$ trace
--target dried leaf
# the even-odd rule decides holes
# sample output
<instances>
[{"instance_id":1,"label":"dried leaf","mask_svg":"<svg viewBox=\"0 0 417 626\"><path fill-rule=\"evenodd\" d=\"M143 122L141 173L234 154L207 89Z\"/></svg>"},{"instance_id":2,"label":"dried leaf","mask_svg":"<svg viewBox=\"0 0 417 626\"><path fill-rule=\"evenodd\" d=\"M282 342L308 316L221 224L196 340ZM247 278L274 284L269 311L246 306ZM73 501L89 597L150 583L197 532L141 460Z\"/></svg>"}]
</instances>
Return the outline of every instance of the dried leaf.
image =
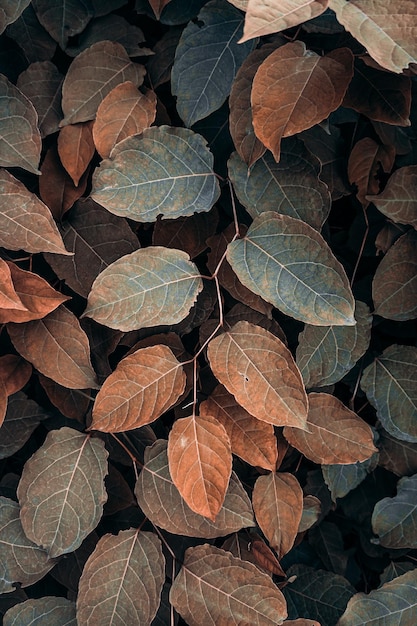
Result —
<instances>
[{"instance_id":1,"label":"dried leaf","mask_svg":"<svg viewBox=\"0 0 417 626\"><path fill-rule=\"evenodd\" d=\"M357 142L350 153L348 165L348 171L349 181L358 187L357 197L365 209L369 204L370 199L367 194L378 193L379 189L379 181L378 176L380 167L385 172L390 172L394 164L395 156L395 150L393 146L382 146L376 143L373 139L367 137Z\"/></svg>"},{"instance_id":2,"label":"dried leaf","mask_svg":"<svg viewBox=\"0 0 417 626\"><path fill-rule=\"evenodd\" d=\"M391 175L383 192L378 195L371 195L367 196L367 200L371 202L385 215L395 223L404 224L409 224L417 228L417 166L413 165L398 169Z\"/></svg>"},{"instance_id":3,"label":"dried leaf","mask_svg":"<svg viewBox=\"0 0 417 626\"><path fill-rule=\"evenodd\" d=\"M45 596L35 599L29 599L16 605L8 610L4 616L3 626L16 626L19 624L41 623L46 618L50 626L77 626L76 611L75 603L62 597L49 596Z\"/></svg>"},{"instance_id":4,"label":"dried leaf","mask_svg":"<svg viewBox=\"0 0 417 626\"><path fill-rule=\"evenodd\" d=\"M62 49L65 49L69 37L76 35L84 30L89 21L93 16L91 4L89 0L68 0L52 3L47 0L32 0L32 5L40 22L48 32L58 43Z\"/></svg>"},{"instance_id":5,"label":"dried leaf","mask_svg":"<svg viewBox=\"0 0 417 626\"><path fill-rule=\"evenodd\" d=\"M193 259L204 251L208 246L207 239L214 234L218 223L218 214L215 208L208 212L196 213L190 217L179 217L174 220L170 219L163 220L158 219L154 226L153 235L153 245L179 249L183 250Z\"/></svg>"},{"instance_id":6,"label":"dried leaf","mask_svg":"<svg viewBox=\"0 0 417 626\"><path fill-rule=\"evenodd\" d=\"M255 564L262 567L266 571L285 578L285 573L273 552L266 544L263 540L254 540L249 544L250 552L255 556Z\"/></svg>"},{"instance_id":7,"label":"dried leaf","mask_svg":"<svg viewBox=\"0 0 417 626\"><path fill-rule=\"evenodd\" d=\"M62 164L71 177L75 186L78 186L81 178L90 163L95 151L92 133L92 122L85 122L83 123L71 124L62 128L59 133L58 140L58 152Z\"/></svg>"},{"instance_id":8,"label":"dried leaf","mask_svg":"<svg viewBox=\"0 0 417 626\"><path fill-rule=\"evenodd\" d=\"M7 396L14 394L21 390L29 380L32 373L32 369L31 365L19 356L11 354L7 354L0 357L0 380L5 389Z\"/></svg>"},{"instance_id":9,"label":"dried leaf","mask_svg":"<svg viewBox=\"0 0 417 626\"><path fill-rule=\"evenodd\" d=\"M11 315L13 311L23 311L27 310L16 291L13 282L10 267L8 263L0 258L0 317L2 314ZM2 311L1 309L6 309L6 311Z\"/></svg>"},{"instance_id":10,"label":"dried leaf","mask_svg":"<svg viewBox=\"0 0 417 626\"><path fill-rule=\"evenodd\" d=\"M380 545L392 549L398 549L405 548L414 549L417 545L417 475L409 477L404 477L399 480L397 484L397 495L391 498L388 497L378 501L374 509L372 516L372 528L374 533L378 536Z\"/></svg>"}]
</instances>

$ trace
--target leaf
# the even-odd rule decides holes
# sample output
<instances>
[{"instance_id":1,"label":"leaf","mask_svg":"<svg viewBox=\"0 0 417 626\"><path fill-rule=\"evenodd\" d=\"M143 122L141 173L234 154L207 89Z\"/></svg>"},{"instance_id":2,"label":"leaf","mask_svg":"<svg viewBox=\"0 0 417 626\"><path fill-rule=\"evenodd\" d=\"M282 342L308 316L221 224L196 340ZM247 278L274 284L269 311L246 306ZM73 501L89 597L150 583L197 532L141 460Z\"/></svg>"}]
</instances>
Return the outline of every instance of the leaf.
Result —
<instances>
[{"instance_id":1,"label":"leaf","mask_svg":"<svg viewBox=\"0 0 417 626\"><path fill-rule=\"evenodd\" d=\"M0 586L0 593L11 593L14 589L14 583L20 583L22 587L32 585L42 578L56 564L48 556L46 552L29 540L23 530L19 515L19 505L8 498L0 496L0 540L2 547Z\"/></svg>"},{"instance_id":2,"label":"leaf","mask_svg":"<svg viewBox=\"0 0 417 626\"><path fill-rule=\"evenodd\" d=\"M183 28L180 26L170 28L156 43L153 49L154 54L149 59L146 66L149 80L152 87L154 89L169 81L171 77L171 71L174 60L175 53Z\"/></svg>"},{"instance_id":3,"label":"leaf","mask_svg":"<svg viewBox=\"0 0 417 626\"><path fill-rule=\"evenodd\" d=\"M176 324L186 317L203 286L198 269L189 259L188 255L182 251L153 246L126 255L114 262L101 272L94 282L88 298L87 308L84 315L112 328L126 331L166 324Z\"/></svg>"},{"instance_id":4,"label":"leaf","mask_svg":"<svg viewBox=\"0 0 417 626\"><path fill-rule=\"evenodd\" d=\"M32 373L32 366L19 356L11 354L7 354L0 357L0 380L5 389L7 396L14 394L21 390L29 380Z\"/></svg>"},{"instance_id":5,"label":"leaf","mask_svg":"<svg viewBox=\"0 0 417 626\"><path fill-rule=\"evenodd\" d=\"M237 43L242 34L243 21L242 15L236 8L219 0L212 0L201 9L198 18L199 24L190 21L184 29L177 47L171 77L173 95L177 96L177 109L186 126L190 126L219 109L228 96L237 71L253 47L253 42L242 44Z\"/></svg>"},{"instance_id":6,"label":"leaf","mask_svg":"<svg viewBox=\"0 0 417 626\"><path fill-rule=\"evenodd\" d=\"M42 420L49 416L47 412L43 409L34 401L30 399L22 392L17 392L8 399L7 412L0 429L0 459L11 457L16 452L22 448Z\"/></svg>"},{"instance_id":7,"label":"leaf","mask_svg":"<svg viewBox=\"0 0 417 626\"><path fill-rule=\"evenodd\" d=\"M320 516L321 512L321 503L320 499L312 495L306 495L303 499L303 509L301 518L300 523L298 529L298 533L302 533L311 528L318 520Z\"/></svg>"},{"instance_id":8,"label":"leaf","mask_svg":"<svg viewBox=\"0 0 417 626\"><path fill-rule=\"evenodd\" d=\"M96 149L103 158L108 158L115 145L124 139L133 135L140 134L154 122L156 114L156 95L151 89L142 94L132 82L127 81L118 85L106 96L98 107L97 114L93 129L93 136Z\"/></svg>"},{"instance_id":9,"label":"leaf","mask_svg":"<svg viewBox=\"0 0 417 626\"><path fill-rule=\"evenodd\" d=\"M10 250L24 250L31 253L44 252L52 252L56 254L71 254L65 249L64 244L47 206L34 194L27 190L25 186L17 179L12 176L8 171L3 169L0 173L0 199L2 203L2 210L0 214L0 245Z\"/></svg>"},{"instance_id":10,"label":"leaf","mask_svg":"<svg viewBox=\"0 0 417 626\"><path fill-rule=\"evenodd\" d=\"M340 325L351 326L356 324L353 314L354 300L344 269L333 254L320 234L307 224L291 217L269 212L265 212L255 219L245 237L228 245L227 259L241 282L251 290L278 308L287 315L313 325Z\"/></svg>"},{"instance_id":11,"label":"leaf","mask_svg":"<svg viewBox=\"0 0 417 626\"><path fill-rule=\"evenodd\" d=\"M153 245L179 249L183 250L193 259L206 250L208 244L207 239L214 235L218 222L218 215L217 210L213 209L208 212L200 213L196 213L192 216L188 217L179 217L174 220L170 219L163 220L159 219L155 224L153 232Z\"/></svg>"},{"instance_id":12,"label":"leaf","mask_svg":"<svg viewBox=\"0 0 417 626\"><path fill-rule=\"evenodd\" d=\"M64 81L62 91L62 108L65 116L60 126L87 121L95 118L98 107L106 95L118 84L126 81L130 81L138 86L142 84L145 72L144 66L131 62L124 48L118 43L107 41L99 41L78 55L71 64Z\"/></svg>"},{"instance_id":13,"label":"leaf","mask_svg":"<svg viewBox=\"0 0 417 626\"><path fill-rule=\"evenodd\" d=\"M172 128L164 125L143 130L143 134L129 137L117 145L111 154L111 158L103 161L93 175L93 187L91 197L114 214L145 222L154 222L160 214L168 218L185 217L197 212L210 210L219 197L219 185L213 170L213 157L207 146L204 138L190 130L181 128Z\"/></svg>"},{"instance_id":14,"label":"leaf","mask_svg":"<svg viewBox=\"0 0 417 626\"><path fill-rule=\"evenodd\" d=\"M411 570L415 569L413 564L411 562L403 561L391 561L387 567L385 567L380 577L381 585L389 582Z\"/></svg>"},{"instance_id":15,"label":"leaf","mask_svg":"<svg viewBox=\"0 0 417 626\"><path fill-rule=\"evenodd\" d=\"M90 361L88 339L74 314L62 305L43 318L21 324L8 323L7 329L11 340L16 350L37 369L46 376L66 387L74 389L96 388L97 386L95 374Z\"/></svg>"},{"instance_id":16,"label":"leaf","mask_svg":"<svg viewBox=\"0 0 417 626\"><path fill-rule=\"evenodd\" d=\"M12 314L12 311L25 311L26 307L21 300L15 289L12 278L9 264L1 258L0 261L0 305L1 309L9 309L9 311L5 313ZM0 315L4 312L0 309Z\"/></svg>"},{"instance_id":17,"label":"leaf","mask_svg":"<svg viewBox=\"0 0 417 626\"><path fill-rule=\"evenodd\" d=\"M211 340L208 346L207 353L211 368L216 377L236 399L238 403L252 415L258 419L277 426L288 424L304 429L307 417L308 401L299 371L288 348L276 337L264 329L248 322L242 321L234 325L230 331L225 332Z\"/></svg>"},{"instance_id":18,"label":"leaf","mask_svg":"<svg viewBox=\"0 0 417 626\"><path fill-rule=\"evenodd\" d=\"M232 472L231 477L223 505L214 521L192 511L183 499L174 484L169 472L167 452L167 442L159 439L152 447L147 449L144 466L140 474L135 487L135 494L139 504L145 515L155 524L168 532L189 537L198 537L208 539L223 536L251 526L255 526L252 509L249 498L236 475Z\"/></svg>"},{"instance_id":19,"label":"leaf","mask_svg":"<svg viewBox=\"0 0 417 626\"><path fill-rule=\"evenodd\" d=\"M83 123L71 124L60 129L58 140L58 152L62 164L71 177L75 186L78 186L81 178L90 163L95 151L95 148L92 135L92 122L85 122Z\"/></svg>"},{"instance_id":20,"label":"leaf","mask_svg":"<svg viewBox=\"0 0 417 626\"><path fill-rule=\"evenodd\" d=\"M378 442L379 454L379 464L386 469L400 477L405 476L409 476L417 473L417 444L403 441L397 439L381 428L378 432L379 436Z\"/></svg>"},{"instance_id":21,"label":"leaf","mask_svg":"<svg viewBox=\"0 0 417 626\"><path fill-rule=\"evenodd\" d=\"M284 0L278 3L271 0L248 0L247 4L245 21L244 34L241 41L246 41L251 38L258 37L285 30L299 25L308 20L313 19L325 11L329 0Z\"/></svg>"},{"instance_id":22,"label":"leaf","mask_svg":"<svg viewBox=\"0 0 417 626\"><path fill-rule=\"evenodd\" d=\"M37 125L38 117L35 108L28 98L1 73L0 78L0 116L2 120L2 125L0 133L0 167L20 167L35 174L40 173L38 168L41 150L41 136Z\"/></svg>"},{"instance_id":23,"label":"leaf","mask_svg":"<svg viewBox=\"0 0 417 626\"><path fill-rule=\"evenodd\" d=\"M371 471L373 471L378 463L378 453L374 453L370 458L362 462L351 464L342 465L338 464L334 465L322 465L322 471L325 482L331 493L333 502L336 502L337 498L342 498L359 485Z\"/></svg>"},{"instance_id":24,"label":"leaf","mask_svg":"<svg viewBox=\"0 0 417 626\"><path fill-rule=\"evenodd\" d=\"M327 187L318 177L320 170L320 162L306 149L301 141L295 138L291 138L283 141L280 161L278 165L269 151L258 159L249 172L246 166L236 153L232 154L228 163L229 175L233 183L236 194L239 200L245 207L253 219L267 211L272 211L299 219L309 224L315 229L320 230L330 211L331 198Z\"/></svg>"},{"instance_id":25,"label":"leaf","mask_svg":"<svg viewBox=\"0 0 417 626\"><path fill-rule=\"evenodd\" d=\"M286 426L283 434L290 444L315 463L332 464L343 464L354 463L358 461L364 461L377 451L373 444L373 435L370 426L353 412L343 405L341 401L334 396L324 393L310 393L308 397L309 401L309 409L307 421L308 432Z\"/></svg>"},{"instance_id":26,"label":"leaf","mask_svg":"<svg viewBox=\"0 0 417 626\"><path fill-rule=\"evenodd\" d=\"M212 415L192 416L176 420L169 434L167 453L171 477L182 498L193 511L214 521L223 505L232 470L232 460L230 443L225 428Z\"/></svg>"},{"instance_id":27,"label":"leaf","mask_svg":"<svg viewBox=\"0 0 417 626\"><path fill-rule=\"evenodd\" d=\"M382 146L378 144L371 138L365 137L356 143L351 152L349 157L348 170L349 181L358 187L357 197L363 206L367 208L370 200L368 194L378 193L379 189L379 181L378 176L380 167L385 172L390 172L394 164L395 156L395 150L393 146Z\"/></svg>"},{"instance_id":28,"label":"leaf","mask_svg":"<svg viewBox=\"0 0 417 626\"><path fill-rule=\"evenodd\" d=\"M409 224L417 228L417 202L416 198L417 190L417 165L403 167L397 170L391 175L383 192L378 195L373 195L367 196L367 200L371 202L385 215L391 220L396 223L403 224Z\"/></svg>"},{"instance_id":29,"label":"leaf","mask_svg":"<svg viewBox=\"0 0 417 626\"><path fill-rule=\"evenodd\" d=\"M303 507L303 493L300 485L295 476L289 473L278 473L272 472L264 476L261 476L257 479L253 489L252 498L256 521L273 549L277 552L279 560L289 552L293 546L298 530L302 515Z\"/></svg>"},{"instance_id":30,"label":"leaf","mask_svg":"<svg viewBox=\"0 0 417 626\"><path fill-rule=\"evenodd\" d=\"M329 0L329 6L336 14L338 20L361 44L367 48L368 52L379 65L395 73L400 73L411 64L417 63L417 53L416 42L417 28L416 24L417 8L414 3L400 2L395 12L390 11L391 4L389 0L380 0L369 3L368 0Z\"/></svg>"},{"instance_id":31,"label":"leaf","mask_svg":"<svg viewBox=\"0 0 417 626\"><path fill-rule=\"evenodd\" d=\"M32 541L46 550L51 558L74 551L97 525L102 515L103 505L107 498L104 482L104 478L107 473L107 453L101 440L93 438L68 427L49 432L44 443L25 464L19 484L17 494L21 508L20 517L26 536Z\"/></svg>"},{"instance_id":32,"label":"leaf","mask_svg":"<svg viewBox=\"0 0 417 626\"><path fill-rule=\"evenodd\" d=\"M81 395L80 391L66 388L60 385L51 379L44 376L38 372L38 378L41 385L52 404L66 417L78 420L84 427L85 421L85 416L89 408L90 402L89 396L85 394Z\"/></svg>"},{"instance_id":33,"label":"leaf","mask_svg":"<svg viewBox=\"0 0 417 626\"><path fill-rule=\"evenodd\" d=\"M32 4L29 4L19 18L7 28L7 35L18 43L28 63L39 62L47 60L50 61L54 55L57 45L55 41L50 36L41 25L38 20ZM14 0L11 1L15 4Z\"/></svg>"},{"instance_id":34,"label":"leaf","mask_svg":"<svg viewBox=\"0 0 417 626\"><path fill-rule=\"evenodd\" d=\"M51 3L46 0L32 0L32 4L35 11L40 22L48 32L58 43L62 49L65 49L69 37L76 35L84 29L93 15L92 6L90 0L67 0Z\"/></svg>"},{"instance_id":35,"label":"leaf","mask_svg":"<svg viewBox=\"0 0 417 626\"><path fill-rule=\"evenodd\" d=\"M61 92L63 80L63 76L52 62L45 60L46 61L33 63L24 71L18 76L17 86L21 91L32 103L38 115L38 125L42 139L58 130L60 122L62 118L61 101Z\"/></svg>"},{"instance_id":36,"label":"leaf","mask_svg":"<svg viewBox=\"0 0 417 626\"><path fill-rule=\"evenodd\" d=\"M355 312L356 326L321 326L305 325L304 330L299 334L296 355L296 362L300 370L306 388L321 387L333 384L341 380L346 373L350 371L368 349L371 336L372 317L368 306L362 302L356 300Z\"/></svg>"},{"instance_id":37,"label":"leaf","mask_svg":"<svg viewBox=\"0 0 417 626\"><path fill-rule=\"evenodd\" d=\"M162 344L137 350L121 360L112 374L107 378L96 397L93 409L91 429L103 432L122 432L137 428L154 421L169 409L178 399L184 391L186 378L183 368L170 349Z\"/></svg>"},{"instance_id":38,"label":"leaf","mask_svg":"<svg viewBox=\"0 0 417 626\"><path fill-rule=\"evenodd\" d=\"M75 603L63 597L45 596L35 599L29 599L10 608L4 616L3 626L17 626L20 624L31 624L40 623L47 618L49 626L77 626L76 612Z\"/></svg>"},{"instance_id":39,"label":"leaf","mask_svg":"<svg viewBox=\"0 0 417 626\"><path fill-rule=\"evenodd\" d=\"M150 4L157 20L160 18L162 11L165 7L170 1L171 0L149 0L149 4Z\"/></svg>"},{"instance_id":40,"label":"leaf","mask_svg":"<svg viewBox=\"0 0 417 626\"><path fill-rule=\"evenodd\" d=\"M122 530L117 535L107 534L100 538L94 551L87 561L80 580L77 602L77 623L90 624L94 623L109 624L121 623L150 625L157 611L165 575L165 559L163 555L161 541L155 534L137 529Z\"/></svg>"},{"instance_id":41,"label":"leaf","mask_svg":"<svg viewBox=\"0 0 417 626\"><path fill-rule=\"evenodd\" d=\"M347 568L349 555L344 550L344 542L342 533L336 524L326 521L324 521L309 531L309 544L313 547L323 563L328 570L340 575L345 576Z\"/></svg>"},{"instance_id":42,"label":"leaf","mask_svg":"<svg viewBox=\"0 0 417 626\"><path fill-rule=\"evenodd\" d=\"M7 26L15 21L19 18L21 14L29 4L31 0L5 0L2 2L2 6L0 10L0 35L4 31Z\"/></svg>"},{"instance_id":43,"label":"leaf","mask_svg":"<svg viewBox=\"0 0 417 626\"><path fill-rule=\"evenodd\" d=\"M277 461L277 442L274 432L273 425L258 420L236 402L235 398L221 385L217 386L208 398L200 404L200 416L213 416L219 423L223 425L230 440L231 446L231 452L253 466L258 466L274 472Z\"/></svg>"},{"instance_id":44,"label":"leaf","mask_svg":"<svg viewBox=\"0 0 417 626\"><path fill-rule=\"evenodd\" d=\"M14 322L21 323L42 318L54 310L69 298L52 288L46 280L34 273L20 269L15 263L9 262L5 262L9 267L14 286L19 297L26 310L16 310L10 311L4 310L0 310L0 323Z\"/></svg>"},{"instance_id":45,"label":"leaf","mask_svg":"<svg viewBox=\"0 0 417 626\"><path fill-rule=\"evenodd\" d=\"M237 624L250 624L254 626L275 626L282 623L287 615L285 598L267 574L262 573L255 565L234 557L228 552L207 544L186 549L183 566L172 584L170 595L170 601L174 607L186 621L189 626L199 626L203 623L239 625Z\"/></svg>"},{"instance_id":46,"label":"leaf","mask_svg":"<svg viewBox=\"0 0 417 626\"><path fill-rule=\"evenodd\" d=\"M303 42L297 41L280 47L268 57L260 66L254 77L251 98L254 130L256 135L273 154L276 161L280 161L280 146L282 138L290 136L307 129L322 121L340 105L353 74L353 56L349 48L339 48L322 57L307 49Z\"/></svg>"},{"instance_id":47,"label":"leaf","mask_svg":"<svg viewBox=\"0 0 417 626\"><path fill-rule=\"evenodd\" d=\"M378 543L385 547L392 549L398 549L405 548L414 549L417 545L417 506L416 502L417 488L417 474L410 477L404 477L399 480L397 484L397 495L391 498L386 497L376 503L372 516L372 527L373 531L378 537Z\"/></svg>"},{"instance_id":48,"label":"leaf","mask_svg":"<svg viewBox=\"0 0 417 626\"><path fill-rule=\"evenodd\" d=\"M338 622L337 626L361 626L365 623L370 626L405 626L413 624L417 617L416 589L417 585L417 570L415 569L396 578L378 589L372 591L367 595L361 592L354 595L349 601L345 612Z\"/></svg>"}]
</instances>

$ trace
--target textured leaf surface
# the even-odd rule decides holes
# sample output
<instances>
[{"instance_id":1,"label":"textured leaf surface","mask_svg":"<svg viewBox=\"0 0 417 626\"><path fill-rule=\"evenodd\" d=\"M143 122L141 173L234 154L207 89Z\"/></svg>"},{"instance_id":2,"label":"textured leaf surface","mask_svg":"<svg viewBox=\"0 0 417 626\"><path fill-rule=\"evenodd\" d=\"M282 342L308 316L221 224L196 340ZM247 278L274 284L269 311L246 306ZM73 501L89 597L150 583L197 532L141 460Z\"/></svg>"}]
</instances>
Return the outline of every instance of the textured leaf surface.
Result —
<instances>
[{"instance_id":1,"label":"textured leaf surface","mask_svg":"<svg viewBox=\"0 0 417 626\"><path fill-rule=\"evenodd\" d=\"M219 185L213 170L213 157L202 136L188 129L164 126L146 129L142 135L129 137L118 144L111 154L111 158L103 161L93 176L92 198L113 213L143 222L154 222L159 215L171 218L191 216L194 212L209 211L219 196Z\"/></svg>"},{"instance_id":2,"label":"textured leaf surface","mask_svg":"<svg viewBox=\"0 0 417 626\"><path fill-rule=\"evenodd\" d=\"M12 23L18 19L21 14L29 4L31 0L4 0L2 3L0 17L0 34L5 30L6 26Z\"/></svg>"},{"instance_id":3,"label":"textured leaf surface","mask_svg":"<svg viewBox=\"0 0 417 626\"><path fill-rule=\"evenodd\" d=\"M181 365L169 347L162 345L157 345L137 350L121 360L112 374L107 378L96 397L93 409L91 429L106 432L117 432L131 430L152 422L158 418L176 402L185 389L186 376Z\"/></svg>"},{"instance_id":4,"label":"textured leaf surface","mask_svg":"<svg viewBox=\"0 0 417 626\"><path fill-rule=\"evenodd\" d=\"M374 406L383 427L397 439L410 442L417 442L417 348L412 346L397 345L395 344L390 346L364 370L361 380L361 387L365 392L370 403Z\"/></svg>"},{"instance_id":5,"label":"textured leaf surface","mask_svg":"<svg viewBox=\"0 0 417 626\"><path fill-rule=\"evenodd\" d=\"M279 426L287 424L301 428L305 427L308 403L300 373L288 348L276 337L261 327L242 320L234 325L231 330L220 335L210 341L207 352L211 368L216 377L246 410L259 420Z\"/></svg>"},{"instance_id":6,"label":"textured leaf surface","mask_svg":"<svg viewBox=\"0 0 417 626\"><path fill-rule=\"evenodd\" d=\"M20 324L8 323L8 333L17 351L37 369L45 375L66 387L76 389L82 389L97 386L95 374L90 361L89 346L88 339L74 314L61 305L44 318Z\"/></svg>"},{"instance_id":7,"label":"textured leaf surface","mask_svg":"<svg viewBox=\"0 0 417 626\"><path fill-rule=\"evenodd\" d=\"M35 599L30 599L16 605L8 610L4 617L3 626L17 626L20 624L37 624L41 625L47 618L48 622L48 626L77 626L76 610L75 603L63 597L47 596Z\"/></svg>"},{"instance_id":8,"label":"textured leaf surface","mask_svg":"<svg viewBox=\"0 0 417 626\"><path fill-rule=\"evenodd\" d=\"M20 516L25 533L33 542L47 550L51 558L73 551L80 546L85 537L96 527L102 515L103 505L107 498L104 482L104 478L107 473L107 453L101 440L92 438L68 427L50 431L44 443L25 464L19 484L17 493L21 510Z\"/></svg>"},{"instance_id":9,"label":"textured leaf surface","mask_svg":"<svg viewBox=\"0 0 417 626\"><path fill-rule=\"evenodd\" d=\"M417 165L413 165L397 169L389 179L384 191L380 194L375 196L368 196L367 199L375 204L376 208L394 222L402 224L409 224L417 228Z\"/></svg>"},{"instance_id":10,"label":"textured leaf surface","mask_svg":"<svg viewBox=\"0 0 417 626\"><path fill-rule=\"evenodd\" d=\"M269 211L255 219L244 238L229 244L227 258L238 277L243 284L288 315L309 324L318 325L356 325L353 314L354 300L344 269L334 256L322 237L309 225L289 216L279 215Z\"/></svg>"},{"instance_id":11,"label":"textured leaf surface","mask_svg":"<svg viewBox=\"0 0 417 626\"><path fill-rule=\"evenodd\" d=\"M34 401L30 399L22 392L18 392L11 396L8 400L6 415L0 430L0 459L10 457L24 445L34 430L44 418L48 417L48 413L43 409Z\"/></svg>"},{"instance_id":12,"label":"textured leaf surface","mask_svg":"<svg viewBox=\"0 0 417 626\"><path fill-rule=\"evenodd\" d=\"M64 127L60 130L58 138L58 152L62 164L71 177L76 187L77 187L94 154L95 150L92 134L92 122L85 122L69 125Z\"/></svg>"},{"instance_id":13,"label":"textured leaf surface","mask_svg":"<svg viewBox=\"0 0 417 626\"><path fill-rule=\"evenodd\" d=\"M407 548L414 549L417 545L417 473L414 476L401 478L397 484L397 495L392 498L385 498L377 502L372 515L372 528L374 533L378 536L380 544L388 548L394 549Z\"/></svg>"},{"instance_id":14,"label":"textured leaf surface","mask_svg":"<svg viewBox=\"0 0 417 626\"><path fill-rule=\"evenodd\" d=\"M157 611L165 575L165 561L160 540L155 534L137 529L122 530L118 535L107 534L101 537L94 551L87 561L80 580L77 602L77 623L90 624L140 624L144 626L150 625Z\"/></svg>"},{"instance_id":15,"label":"textured leaf surface","mask_svg":"<svg viewBox=\"0 0 417 626\"><path fill-rule=\"evenodd\" d=\"M100 274L94 282L88 298L88 304L84 315L91 317L96 321L109 327L125 331L167 324L174 324L183 320L189 312L203 286L198 269L189 259L188 255L181 251L156 246L136 251L114 262Z\"/></svg>"},{"instance_id":16,"label":"textured leaf surface","mask_svg":"<svg viewBox=\"0 0 417 626\"><path fill-rule=\"evenodd\" d=\"M313 462L327 464L346 464L366 460L377 450L373 444L373 435L370 426L353 412L343 405L341 401L334 396L324 393L312 393L308 394L309 408L307 423L308 432L286 426L283 434L290 444L301 452Z\"/></svg>"},{"instance_id":17,"label":"textured leaf surface","mask_svg":"<svg viewBox=\"0 0 417 626\"><path fill-rule=\"evenodd\" d=\"M34 9L40 22L62 49L65 49L69 37L76 35L84 29L93 15L92 5L90 0L67 0L50 2L49 0L33 0L32 3Z\"/></svg>"},{"instance_id":18,"label":"textured leaf surface","mask_svg":"<svg viewBox=\"0 0 417 626\"><path fill-rule=\"evenodd\" d=\"M190 537L213 538L226 535L247 527L255 525L250 501L242 485L233 472L228 487L223 505L214 522L192 511L183 499L174 484L169 472L167 452L167 442L158 440L152 447L148 449L144 467L141 472L135 487L135 494L139 504L144 513L153 523L169 532Z\"/></svg>"},{"instance_id":19,"label":"textured leaf surface","mask_svg":"<svg viewBox=\"0 0 417 626\"><path fill-rule=\"evenodd\" d=\"M177 97L177 110L188 127L206 117L219 108L227 98L237 71L253 47L253 43L237 44L243 29L243 18L241 13L231 5L218 0L210 0L199 13L199 24L190 21L183 32L176 50L175 59L172 71L172 91Z\"/></svg>"},{"instance_id":20,"label":"textured leaf surface","mask_svg":"<svg viewBox=\"0 0 417 626\"><path fill-rule=\"evenodd\" d=\"M173 605L190 626L199 626L203 623L209 623L237 625L246 623L255 626L275 626L282 623L287 615L285 598L270 578L249 562L233 557L230 553L210 545L205 544L187 550L182 568L173 583L170 594L170 600Z\"/></svg>"},{"instance_id":21,"label":"textured leaf surface","mask_svg":"<svg viewBox=\"0 0 417 626\"><path fill-rule=\"evenodd\" d=\"M8 309L10 314L14 311L24 311L26 308L16 291L12 279L10 265L2 259L0 259L0 305L1 309Z\"/></svg>"},{"instance_id":22,"label":"textured leaf surface","mask_svg":"<svg viewBox=\"0 0 417 626\"><path fill-rule=\"evenodd\" d=\"M337 498L341 498L357 487L376 466L378 462L378 453L374 453L370 458L362 462L351 464L341 465L337 464L333 465L322 465L322 471L325 482L329 489L332 495L332 499L335 503Z\"/></svg>"},{"instance_id":23,"label":"textured leaf surface","mask_svg":"<svg viewBox=\"0 0 417 626\"><path fill-rule=\"evenodd\" d=\"M71 64L64 81L62 91L62 107L65 117L60 125L64 125L87 121L95 118L98 107L106 95L119 83L130 81L138 86L143 82L145 71L143 66L132 62L123 47L118 43L107 41L102 41L94 44L89 48L78 55Z\"/></svg>"}]
</instances>

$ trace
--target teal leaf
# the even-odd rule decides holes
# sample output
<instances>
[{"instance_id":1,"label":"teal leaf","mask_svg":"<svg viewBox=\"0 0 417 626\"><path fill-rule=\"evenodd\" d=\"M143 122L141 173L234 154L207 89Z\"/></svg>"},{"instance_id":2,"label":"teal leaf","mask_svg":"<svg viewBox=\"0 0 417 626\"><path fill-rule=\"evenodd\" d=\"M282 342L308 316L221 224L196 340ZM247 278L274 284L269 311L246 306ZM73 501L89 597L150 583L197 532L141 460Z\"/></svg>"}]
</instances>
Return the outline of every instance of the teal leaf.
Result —
<instances>
[{"instance_id":1,"label":"teal leaf","mask_svg":"<svg viewBox=\"0 0 417 626\"><path fill-rule=\"evenodd\" d=\"M47 596L35 599L29 599L10 608L5 614L3 620L3 626L18 626L24 624L30 625L46 623L50 626L77 626L76 609L75 603L63 597Z\"/></svg>"},{"instance_id":2,"label":"teal leaf","mask_svg":"<svg viewBox=\"0 0 417 626\"><path fill-rule=\"evenodd\" d=\"M379 543L385 547L390 548L409 548L413 549L417 548L417 473L413 476L409 477L404 477L398 481L397 488L397 495L392 498L384 498L376 503L372 516L372 527L374 532L379 538Z\"/></svg>"},{"instance_id":3,"label":"teal leaf","mask_svg":"<svg viewBox=\"0 0 417 626\"><path fill-rule=\"evenodd\" d=\"M353 464L338 465L334 464L330 465L322 465L322 471L324 480L332 495L332 499L335 503L337 498L341 498L357 487L376 466L378 462L378 453L374 453L370 458L362 462L358 462Z\"/></svg>"}]
</instances>

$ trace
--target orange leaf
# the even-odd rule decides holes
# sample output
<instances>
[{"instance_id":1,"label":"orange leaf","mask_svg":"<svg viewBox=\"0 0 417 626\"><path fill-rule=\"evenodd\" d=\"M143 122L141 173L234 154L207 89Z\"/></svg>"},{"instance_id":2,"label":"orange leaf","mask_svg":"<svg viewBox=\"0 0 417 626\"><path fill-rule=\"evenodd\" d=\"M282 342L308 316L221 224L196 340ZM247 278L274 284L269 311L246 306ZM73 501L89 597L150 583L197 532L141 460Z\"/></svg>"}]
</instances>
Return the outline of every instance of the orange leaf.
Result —
<instances>
[{"instance_id":1,"label":"orange leaf","mask_svg":"<svg viewBox=\"0 0 417 626\"><path fill-rule=\"evenodd\" d=\"M168 443L168 459L171 476L174 483L184 500L193 511L214 521L223 504L232 470L232 460L230 442L224 427L213 417L207 415L203 416L192 416L180 419L175 422L169 436Z\"/></svg>"},{"instance_id":2,"label":"orange leaf","mask_svg":"<svg viewBox=\"0 0 417 626\"><path fill-rule=\"evenodd\" d=\"M253 81L252 96L253 125L256 135L273 154L278 163L280 156L281 139L295 134L307 129L322 121L340 105L353 74L353 54L348 48L339 48L322 57L307 49L302 41L297 41L282 46L270 55L260 66Z\"/></svg>"},{"instance_id":3,"label":"orange leaf","mask_svg":"<svg viewBox=\"0 0 417 626\"><path fill-rule=\"evenodd\" d=\"M95 148L93 140L92 129L93 121L67 125L61 129L58 136L58 152L62 165L71 177L75 186L78 187L80 179L86 170L95 152Z\"/></svg>"},{"instance_id":4,"label":"orange leaf","mask_svg":"<svg viewBox=\"0 0 417 626\"><path fill-rule=\"evenodd\" d=\"M16 292L12 278L10 268L7 262L0 258L0 309L10 309L10 311L0 311L0 315L10 313L17 310L23 311L27 310Z\"/></svg>"}]
</instances>

